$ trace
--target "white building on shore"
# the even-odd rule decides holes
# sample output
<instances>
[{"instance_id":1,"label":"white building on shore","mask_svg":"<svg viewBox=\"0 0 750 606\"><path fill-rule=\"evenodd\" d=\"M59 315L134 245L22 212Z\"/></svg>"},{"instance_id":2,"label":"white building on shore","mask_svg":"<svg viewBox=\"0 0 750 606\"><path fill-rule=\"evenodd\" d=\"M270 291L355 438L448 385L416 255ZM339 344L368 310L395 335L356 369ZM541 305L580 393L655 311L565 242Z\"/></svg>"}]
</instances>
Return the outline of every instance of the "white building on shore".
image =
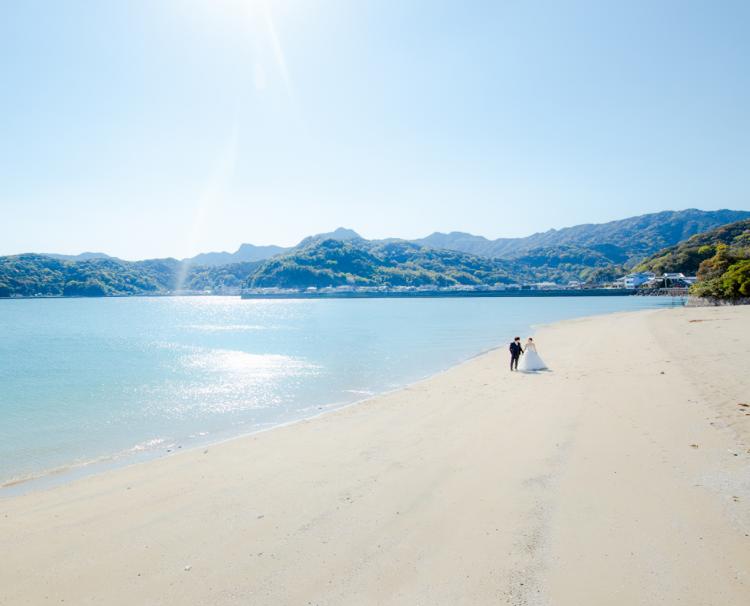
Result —
<instances>
[{"instance_id":1,"label":"white building on shore","mask_svg":"<svg viewBox=\"0 0 750 606\"><path fill-rule=\"evenodd\" d=\"M614 282L617 286L628 289L634 289L652 280L657 276L652 272L638 272L634 273L631 273L618 279Z\"/></svg>"}]
</instances>

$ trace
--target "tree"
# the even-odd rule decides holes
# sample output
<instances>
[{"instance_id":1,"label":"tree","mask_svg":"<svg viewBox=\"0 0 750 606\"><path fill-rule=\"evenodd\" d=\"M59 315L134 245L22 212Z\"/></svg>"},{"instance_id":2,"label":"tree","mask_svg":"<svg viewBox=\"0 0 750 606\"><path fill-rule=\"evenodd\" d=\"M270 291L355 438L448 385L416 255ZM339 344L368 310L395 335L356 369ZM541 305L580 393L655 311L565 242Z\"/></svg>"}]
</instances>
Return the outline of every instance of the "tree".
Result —
<instances>
[{"instance_id":1,"label":"tree","mask_svg":"<svg viewBox=\"0 0 750 606\"><path fill-rule=\"evenodd\" d=\"M723 292L725 296L731 298L746 297L750 296L750 260L744 260L730 266L722 277L722 282Z\"/></svg>"},{"instance_id":2,"label":"tree","mask_svg":"<svg viewBox=\"0 0 750 606\"><path fill-rule=\"evenodd\" d=\"M726 270L732 262L728 245L722 243L717 245L715 255L701 262L698 271L697 276L699 280L709 280L721 276Z\"/></svg>"}]
</instances>

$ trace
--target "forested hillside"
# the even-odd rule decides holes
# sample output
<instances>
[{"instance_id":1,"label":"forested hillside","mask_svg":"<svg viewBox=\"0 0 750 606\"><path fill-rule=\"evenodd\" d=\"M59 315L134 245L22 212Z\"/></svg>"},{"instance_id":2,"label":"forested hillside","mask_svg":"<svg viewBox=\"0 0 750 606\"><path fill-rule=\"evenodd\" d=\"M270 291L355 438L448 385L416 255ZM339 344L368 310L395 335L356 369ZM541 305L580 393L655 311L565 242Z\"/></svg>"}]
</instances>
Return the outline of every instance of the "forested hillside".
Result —
<instances>
[{"instance_id":1,"label":"forested hillside","mask_svg":"<svg viewBox=\"0 0 750 606\"><path fill-rule=\"evenodd\" d=\"M295 249L291 252L268 260L249 278L249 287L272 287L295 288L341 286L440 286L492 284L513 282L510 263L488 259L453 251L435 250L402 241L386 242L372 242L360 239L343 240L327 239L320 240L314 239L308 243Z\"/></svg>"},{"instance_id":2,"label":"forested hillside","mask_svg":"<svg viewBox=\"0 0 750 606\"><path fill-rule=\"evenodd\" d=\"M0 257L0 297L19 296L100 296L149 294L163 294L179 289L195 290L218 289L225 287L239 287L258 263L240 263L214 267L206 267L183 264L174 259L151 260L130 262L106 258L96 258L80 261L73 261L35 254Z\"/></svg>"},{"instance_id":3,"label":"forested hillside","mask_svg":"<svg viewBox=\"0 0 750 606\"><path fill-rule=\"evenodd\" d=\"M680 211L667 211L633 217L601 224L586 224L534 234L523 238L503 238L492 240L456 231L449 234L436 233L414 242L423 245L462 251L477 255L510 259L525 255L535 249L565 246L591 249L605 255L611 263L635 263L665 247L673 245L694 235L719 226L740 220L750 218L750 211L719 210L715 211L702 211L694 208Z\"/></svg>"},{"instance_id":4,"label":"forested hillside","mask_svg":"<svg viewBox=\"0 0 750 606\"><path fill-rule=\"evenodd\" d=\"M737 254L742 254L742 250L750 249L750 219L719 227L694 236L676 245L667 248L658 252L640 264L637 269L641 271L653 271L657 273L670 272L681 272L687 275L695 275L701 263L715 254L717 245L722 244L726 245Z\"/></svg>"},{"instance_id":5,"label":"forested hillside","mask_svg":"<svg viewBox=\"0 0 750 606\"><path fill-rule=\"evenodd\" d=\"M692 294L720 298L750 297L750 220L743 220L711 230L694 236L684 242L661 251L642 263L637 269L656 273L671 272L680 272L693 275L697 274L699 281L693 286Z\"/></svg>"},{"instance_id":6,"label":"forested hillside","mask_svg":"<svg viewBox=\"0 0 750 606\"><path fill-rule=\"evenodd\" d=\"M565 285L572 280L595 284L614 280L638 263L641 270L678 271L694 275L703 266L703 284L717 288L715 279L747 256L750 211L683 211L646 215L599 225L582 225L523 238L490 241L470 234L437 234L418 241L396 240L366 240L350 229L339 228L333 232L311 236L292 249L243 245L237 253L213 253L192 258L206 260L205 264L189 260L182 262L172 258L130 262L94 252L76 256L28 254L0 257L0 296L96 296L170 293L179 289L218 292L243 286L293 288L340 286L443 286L549 282ZM285 251L263 260L225 263L221 260L270 255L278 251ZM729 219L740 216L742 220L724 226ZM697 235L707 225L713 229ZM452 248L470 248L474 253ZM711 258L716 268L709 272Z\"/></svg>"}]
</instances>

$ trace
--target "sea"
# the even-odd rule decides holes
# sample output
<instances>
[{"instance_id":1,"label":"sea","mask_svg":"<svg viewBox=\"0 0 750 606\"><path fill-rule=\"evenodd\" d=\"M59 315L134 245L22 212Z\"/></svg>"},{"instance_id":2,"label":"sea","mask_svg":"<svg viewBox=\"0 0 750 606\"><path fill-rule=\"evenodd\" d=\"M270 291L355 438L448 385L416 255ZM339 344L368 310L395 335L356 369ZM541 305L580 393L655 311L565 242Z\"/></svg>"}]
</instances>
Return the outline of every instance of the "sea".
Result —
<instances>
[{"instance_id":1,"label":"sea","mask_svg":"<svg viewBox=\"0 0 750 606\"><path fill-rule=\"evenodd\" d=\"M242 300L238 297L195 297L76 298L0 300L0 497L65 481L111 467L166 455L307 418L407 385L498 346L503 347L515 336L527 337L540 325L570 318L649 308L672 301L653 297L582 297Z\"/></svg>"}]
</instances>

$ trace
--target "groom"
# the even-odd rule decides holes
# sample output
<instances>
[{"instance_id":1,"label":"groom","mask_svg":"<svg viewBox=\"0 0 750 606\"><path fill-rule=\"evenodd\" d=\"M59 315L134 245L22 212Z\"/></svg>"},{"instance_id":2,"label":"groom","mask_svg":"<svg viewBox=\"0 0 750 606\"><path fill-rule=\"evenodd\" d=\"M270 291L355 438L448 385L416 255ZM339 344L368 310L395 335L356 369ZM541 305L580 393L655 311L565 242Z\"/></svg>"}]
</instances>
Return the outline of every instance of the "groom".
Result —
<instances>
[{"instance_id":1,"label":"groom","mask_svg":"<svg viewBox=\"0 0 750 606\"><path fill-rule=\"evenodd\" d=\"M523 351L520 341L520 337L515 337L514 341L510 343L509 349L511 354L510 369L512 371L517 369L519 359Z\"/></svg>"}]
</instances>

